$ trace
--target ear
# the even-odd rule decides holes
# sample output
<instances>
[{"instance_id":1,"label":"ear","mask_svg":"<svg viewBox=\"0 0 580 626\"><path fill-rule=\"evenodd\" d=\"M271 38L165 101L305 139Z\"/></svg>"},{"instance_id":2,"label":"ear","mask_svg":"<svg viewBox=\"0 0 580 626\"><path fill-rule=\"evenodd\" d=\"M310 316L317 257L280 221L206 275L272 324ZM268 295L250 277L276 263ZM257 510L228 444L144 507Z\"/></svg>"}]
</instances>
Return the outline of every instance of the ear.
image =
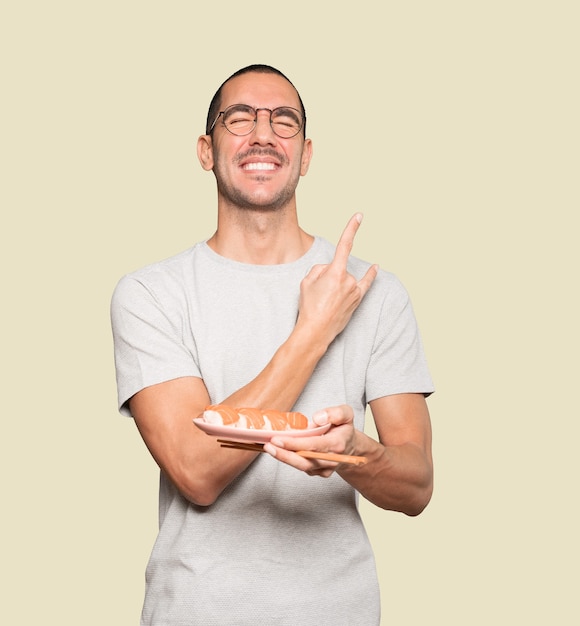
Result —
<instances>
[{"instance_id":1,"label":"ear","mask_svg":"<svg viewBox=\"0 0 580 626\"><path fill-rule=\"evenodd\" d=\"M213 169L214 164L212 139L210 135L203 135L198 138L197 147L197 155L203 169L209 171Z\"/></svg>"},{"instance_id":2,"label":"ear","mask_svg":"<svg viewBox=\"0 0 580 626\"><path fill-rule=\"evenodd\" d=\"M312 141L309 139L305 139L305 140L302 152L300 173L302 177L307 173L312 156L313 151L312 146Z\"/></svg>"}]
</instances>

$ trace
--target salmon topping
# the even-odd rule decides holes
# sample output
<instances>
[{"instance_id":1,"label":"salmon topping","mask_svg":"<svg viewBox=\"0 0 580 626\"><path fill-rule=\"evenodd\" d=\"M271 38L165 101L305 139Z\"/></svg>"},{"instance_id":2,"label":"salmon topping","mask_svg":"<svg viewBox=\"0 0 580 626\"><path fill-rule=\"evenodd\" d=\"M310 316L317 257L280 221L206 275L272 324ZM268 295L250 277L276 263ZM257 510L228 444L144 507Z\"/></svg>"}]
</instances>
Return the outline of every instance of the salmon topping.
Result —
<instances>
[{"instance_id":1,"label":"salmon topping","mask_svg":"<svg viewBox=\"0 0 580 626\"><path fill-rule=\"evenodd\" d=\"M243 428L265 430L300 430L308 428L308 418L300 412L286 412L270 409L262 409L245 407L235 408L228 405L219 404L207 406L203 415L205 421L215 424Z\"/></svg>"}]
</instances>

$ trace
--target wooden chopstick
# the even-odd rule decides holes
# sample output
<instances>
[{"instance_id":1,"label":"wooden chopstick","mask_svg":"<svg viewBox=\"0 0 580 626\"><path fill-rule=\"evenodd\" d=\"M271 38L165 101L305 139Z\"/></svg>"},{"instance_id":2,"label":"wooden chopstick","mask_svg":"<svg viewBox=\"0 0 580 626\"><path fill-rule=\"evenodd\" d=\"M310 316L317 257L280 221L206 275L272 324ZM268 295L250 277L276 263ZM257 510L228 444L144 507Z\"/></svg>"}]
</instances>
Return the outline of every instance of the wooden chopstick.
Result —
<instances>
[{"instance_id":1,"label":"wooden chopstick","mask_svg":"<svg viewBox=\"0 0 580 626\"><path fill-rule=\"evenodd\" d=\"M367 458L365 457L313 451L303 450L301 451L293 451L298 455L306 458L333 461L340 463L353 464L358 466L363 465L367 462ZM219 439L217 440L221 445L221 447L239 449L259 452L263 452L263 443L243 442Z\"/></svg>"}]
</instances>

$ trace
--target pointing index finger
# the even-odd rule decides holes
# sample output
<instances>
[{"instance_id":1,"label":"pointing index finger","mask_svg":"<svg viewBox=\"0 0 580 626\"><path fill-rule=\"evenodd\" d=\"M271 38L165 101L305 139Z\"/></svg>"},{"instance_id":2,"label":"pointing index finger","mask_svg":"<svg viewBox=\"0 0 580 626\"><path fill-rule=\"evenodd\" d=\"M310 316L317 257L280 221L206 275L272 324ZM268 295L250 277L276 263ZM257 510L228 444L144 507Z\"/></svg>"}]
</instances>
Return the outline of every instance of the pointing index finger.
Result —
<instances>
[{"instance_id":1,"label":"pointing index finger","mask_svg":"<svg viewBox=\"0 0 580 626\"><path fill-rule=\"evenodd\" d=\"M353 245L355 236L362 221L363 216L362 213L357 213L350 218L337 244L334 257L332 264L346 268L348 258L351 252Z\"/></svg>"}]
</instances>

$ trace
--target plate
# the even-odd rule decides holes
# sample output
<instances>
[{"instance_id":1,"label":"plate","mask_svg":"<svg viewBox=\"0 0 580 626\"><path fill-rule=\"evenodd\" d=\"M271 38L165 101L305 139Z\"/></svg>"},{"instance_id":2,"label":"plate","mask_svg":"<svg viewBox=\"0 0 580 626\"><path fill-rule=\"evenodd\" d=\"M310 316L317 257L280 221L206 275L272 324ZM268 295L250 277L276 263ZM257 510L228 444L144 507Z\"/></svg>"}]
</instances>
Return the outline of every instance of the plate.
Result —
<instances>
[{"instance_id":1,"label":"plate","mask_svg":"<svg viewBox=\"0 0 580 626\"><path fill-rule=\"evenodd\" d=\"M202 418L193 418L194 424L207 434L234 441L246 441L262 443L268 442L271 438L277 435L288 437L302 437L315 436L323 434L330 429L330 424L305 429L273 430L250 429L219 425L208 423Z\"/></svg>"}]
</instances>

